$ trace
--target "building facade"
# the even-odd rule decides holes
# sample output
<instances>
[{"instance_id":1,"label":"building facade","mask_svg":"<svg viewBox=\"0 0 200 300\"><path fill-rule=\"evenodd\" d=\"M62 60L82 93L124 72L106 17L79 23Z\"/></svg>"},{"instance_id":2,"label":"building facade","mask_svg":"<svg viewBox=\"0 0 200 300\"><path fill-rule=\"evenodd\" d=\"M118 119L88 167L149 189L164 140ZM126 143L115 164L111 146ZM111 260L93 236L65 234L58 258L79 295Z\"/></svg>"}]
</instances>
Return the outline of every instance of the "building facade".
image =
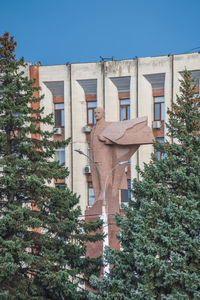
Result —
<instances>
[{"instance_id":1,"label":"building facade","mask_svg":"<svg viewBox=\"0 0 200 300\"><path fill-rule=\"evenodd\" d=\"M40 93L44 95L41 105L44 106L44 113L53 113L54 116L56 133L53 139L62 139L71 137L71 141L69 145L66 149L58 149L55 158L66 165L70 169L70 174L66 182L59 180L54 184L61 184L66 183L72 191L80 195L80 205L84 216L86 211L92 207L95 200L90 171L90 161L84 156L77 153L73 150L79 149L88 155L90 150L89 135L93 125L95 124L94 112L95 106L104 107L105 111L105 117L107 121L114 121L125 120L144 116L148 116L148 124L152 129L155 137L161 141L167 139L164 121L168 121L167 109L172 103L176 101L176 96L179 92L180 81L185 69L190 70L196 83L196 93L199 94L200 70L200 53L191 53L189 54L172 55L157 57L137 58L128 60L112 61L105 61L93 63L84 63L57 65L48 66L36 65L29 66L30 77L37 79L37 83L41 88ZM144 162L148 162L152 153L153 149L152 145L146 145L140 147L136 154L131 158L130 165L125 169L127 176L127 182L129 187L132 178L139 178L135 168L137 164L142 168ZM129 189L119 191L119 199L121 207L126 204L130 195ZM158 158L162 160L162 153L156 153ZM53 127L44 129L53 129Z\"/></svg>"}]
</instances>

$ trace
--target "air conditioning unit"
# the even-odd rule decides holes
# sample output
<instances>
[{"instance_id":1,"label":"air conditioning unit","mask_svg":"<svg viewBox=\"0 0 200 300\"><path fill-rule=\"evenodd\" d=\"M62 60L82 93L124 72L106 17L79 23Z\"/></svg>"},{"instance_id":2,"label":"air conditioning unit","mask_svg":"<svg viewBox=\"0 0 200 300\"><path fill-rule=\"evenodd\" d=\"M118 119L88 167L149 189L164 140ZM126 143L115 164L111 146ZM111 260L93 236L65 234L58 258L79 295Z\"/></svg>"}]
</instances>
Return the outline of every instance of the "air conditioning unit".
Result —
<instances>
[{"instance_id":1,"label":"air conditioning unit","mask_svg":"<svg viewBox=\"0 0 200 300\"><path fill-rule=\"evenodd\" d=\"M91 127L89 126L84 126L82 129L83 132L86 133L90 133L91 131Z\"/></svg>"},{"instance_id":2,"label":"air conditioning unit","mask_svg":"<svg viewBox=\"0 0 200 300\"><path fill-rule=\"evenodd\" d=\"M153 129L160 129L161 127L161 121L153 121L152 124Z\"/></svg>"},{"instance_id":3,"label":"air conditioning unit","mask_svg":"<svg viewBox=\"0 0 200 300\"><path fill-rule=\"evenodd\" d=\"M55 128L55 134L57 135L61 135L62 133L62 128Z\"/></svg>"},{"instance_id":4,"label":"air conditioning unit","mask_svg":"<svg viewBox=\"0 0 200 300\"><path fill-rule=\"evenodd\" d=\"M84 167L84 174L90 174L91 173L91 169L89 165L88 165Z\"/></svg>"},{"instance_id":5,"label":"air conditioning unit","mask_svg":"<svg viewBox=\"0 0 200 300\"><path fill-rule=\"evenodd\" d=\"M121 202L120 205L120 209L124 209L124 207L126 207L130 204L127 202Z\"/></svg>"}]
</instances>

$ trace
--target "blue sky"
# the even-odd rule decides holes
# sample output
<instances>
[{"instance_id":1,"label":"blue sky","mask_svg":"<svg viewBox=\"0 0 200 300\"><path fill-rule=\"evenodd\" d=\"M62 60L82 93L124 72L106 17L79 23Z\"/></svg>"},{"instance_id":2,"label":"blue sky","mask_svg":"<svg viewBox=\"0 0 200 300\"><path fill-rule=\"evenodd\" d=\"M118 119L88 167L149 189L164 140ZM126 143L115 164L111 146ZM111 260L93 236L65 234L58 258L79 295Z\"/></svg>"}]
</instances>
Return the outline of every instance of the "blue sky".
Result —
<instances>
[{"instance_id":1,"label":"blue sky","mask_svg":"<svg viewBox=\"0 0 200 300\"><path fill-rule=\"evenodd\" d=\"M189 52L200 51L200 32L199 28L200 0L104 0L5 0L1 2L0 35L7 31L14 35L18 45L16 51L17 57L25 56L25 60L34 63L39 61L44 65L58 64L99 61L101 57L113 57L118 60L139 57L156 56Z\"/></svg>"}]
</instances>

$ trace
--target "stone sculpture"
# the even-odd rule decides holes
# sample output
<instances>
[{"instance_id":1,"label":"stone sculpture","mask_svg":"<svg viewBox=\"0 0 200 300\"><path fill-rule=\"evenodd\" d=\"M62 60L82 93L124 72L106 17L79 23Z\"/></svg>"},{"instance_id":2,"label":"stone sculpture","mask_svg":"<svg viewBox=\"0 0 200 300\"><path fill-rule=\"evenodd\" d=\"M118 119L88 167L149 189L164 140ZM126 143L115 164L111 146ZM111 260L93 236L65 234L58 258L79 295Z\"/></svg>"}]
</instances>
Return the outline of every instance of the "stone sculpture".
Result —
<instances>
[{"instance_id":1,"label":"stone sculpture","mask_svg":"<svg viewBox=\"0 0 200 300\"><path fill-rule=\"evenodd\" d=\"M90 156L94 163L95 164L91 164L93 186L95 193L95 199L104 201L103 188L107 182L106 191L110 189L109 196L110 199L114 197L118 192L119 188L127 189L127 182L124 171L125 165L117 166L121 161L128 161L135 152L136 152L140 145L148 144L152 144L154 138L151 130L147 125L147 117L142 117L130 120L115 122L109 122L105 121L105 116L104 109L99 107L95 109L96 124L93 128L90 137ZM112 173L112 168L116 167Z\"/></svg>"}]
</instances>

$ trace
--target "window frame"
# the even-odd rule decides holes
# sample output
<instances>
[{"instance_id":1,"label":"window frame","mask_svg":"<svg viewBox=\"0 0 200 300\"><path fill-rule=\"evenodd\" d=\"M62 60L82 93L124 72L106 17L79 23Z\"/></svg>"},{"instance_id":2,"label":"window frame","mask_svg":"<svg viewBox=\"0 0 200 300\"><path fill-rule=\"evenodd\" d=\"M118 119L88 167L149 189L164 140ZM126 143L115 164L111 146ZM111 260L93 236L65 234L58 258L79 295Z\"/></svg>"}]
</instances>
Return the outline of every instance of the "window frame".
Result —
<instances>
[{"instance_id":1,"label":"window frame","mask_svg":"<svg viewBox=\"0 0 200 300\"><path fill-rule=\"evenodd\" d=\"M97 101L95 100L91 100L93 101L89 101L85 102L87 103L87 108L86 106L87 112L87 126L94 126L96 123L95 114L94 112L97 107L97 103ZM92 111L92 123L89 123L89 111ZM95 103L96 105L96 106L92 107L88 107L90 106L88 105L92 103Z\"/></svg>"},{"instance_id":2,"label":"window frame","mask_svg":"<svg viewBox=\"0 0 200 300\"><path fill-rule=\"evenodd\" d=\"M154 121L164 121L165 119L165 97L163 96L155 96L153 97L154 111ZM159 105L159 118L156 119L155 116L156 118L156 108L155 110L156 105ZM162 98L163 100L164 101L155 102L156 97L157 98ZM162 103L163 105L163 112L162 109ZM162 117L162 111L163 113L163 120Z\"/></svg>"},{"instance_id":3,"label":"window frame","mask_svg":"<svg viewBox=\"0 0 200 300\"><path fill-rule=\"evenodd\" d=\"M120 121L130 120L130 98L126 98L122 99L119 99L120 103ZM124 108L125 106L126 118L122 120L121 115L122 117L122 108ZM122 103L123 101L127 101L128 99L129 103L127 104ZM128 111L129 109L129 112ZM129 114L129 117L128 115Z\"/></svg>"},{"instance_id":4,"label":"window frame","mask_svg":"<svg viewBox=\"0 0 200 300\"><path fill-rule=\"evenodd\" d=\"M55 157L55 161L58 161L59 163L59 165L63 166L61 165L65 166L66 161L65 156L65 148L60 148L56 149ZM62 163L59 159L59 155L56 154L59 152L64 152L64 160Z\"/></svg>"},{"instance_id":5,"label":"window frame","mask_svg":"<svg viewBox=\"0 0 200 300\"><path fill-rule=\"evenodd\" d=\"M128 189L121 189L121 203L128 203L131 199L131 179L127 179L127 181ZM126 194L126 197L123 198L123 193ZM126 198L126 201L123 201L124 198Z\"/></svg>"},{"instance_id":6,"label":"window frame","mask_svg":"<svg viewBox=\"0 0 200 300\"><path fill-rule=\"evenodd\" d=\"M54 103L54 111L55 123L54 121L55 125L55 128L64 128L65 126L65 122L64 107L64 102L60 103ZM60 114L60 122L57 122L56 113L57 112L61 113ZM57 108L55 107L59 105L63 105L63 108ZM63 113L63 118L62 116Z\"/></svg>"}]
</instances>

